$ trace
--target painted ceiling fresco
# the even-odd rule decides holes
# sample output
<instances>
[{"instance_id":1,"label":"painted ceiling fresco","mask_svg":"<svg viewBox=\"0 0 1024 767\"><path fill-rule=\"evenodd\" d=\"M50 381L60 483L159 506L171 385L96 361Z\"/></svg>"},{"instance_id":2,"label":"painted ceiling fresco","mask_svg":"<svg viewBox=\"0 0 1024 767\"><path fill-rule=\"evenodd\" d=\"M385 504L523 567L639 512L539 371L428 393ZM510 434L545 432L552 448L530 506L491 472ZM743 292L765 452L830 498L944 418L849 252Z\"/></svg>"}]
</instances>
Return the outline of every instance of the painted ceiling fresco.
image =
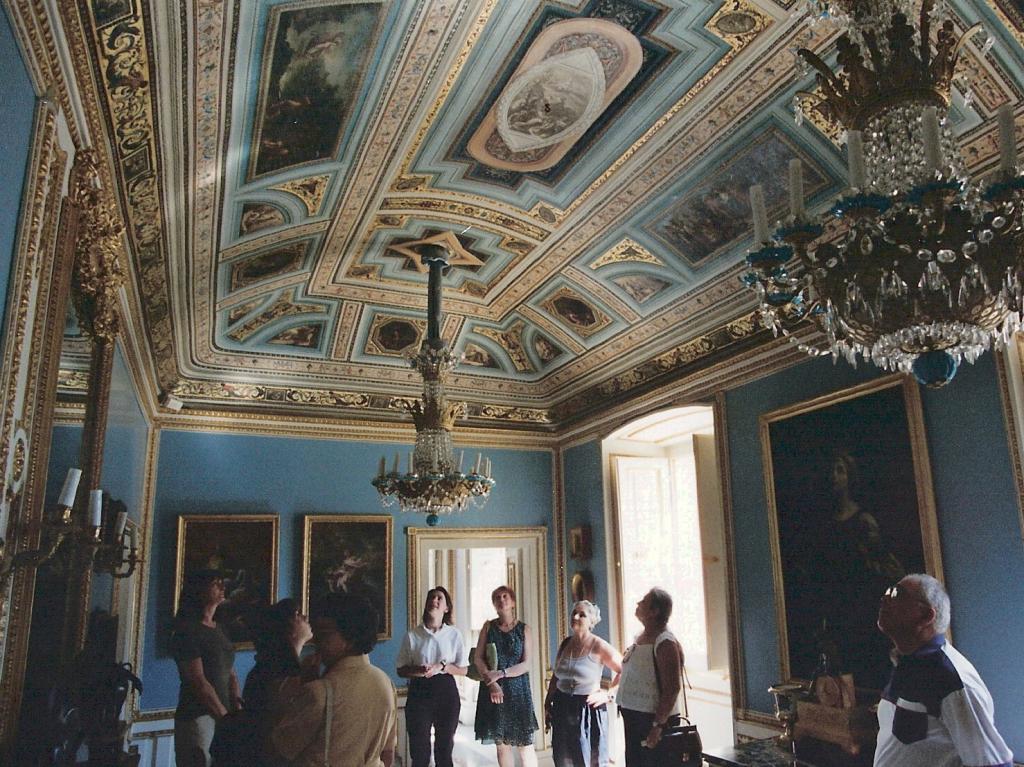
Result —
<instances>
[{"instance_id":1,"label":"painted ceiling fresco","mask_svg":"<svg viewBox=\"0 0 1024 767\"><path fill-rule=\"evenodd\" d=\"M478 423L551 429L616 398L711 363L760 341L750 298L736 280L750 239L748 187L763 183L772 217L785 216L787 163L801 159L810 208L821 210L843 185L844 163L832 125L793 121L792 98L815 84L794 65L794 48L803 45L833 57L831 29L811 25L794 0L683 2L648 0L299 0L182 0L179 14L166 14L157 0L109 0L77 4L84 39L70 43L92 70L130 234L139 321L148 339L156 388L184 400L186 408L290 407L398 418L394 403L418 391L406 358L425 337L426 271L415 255L417 243L444 242L454 256L445 280L443 334L462 357L448 387ZM994 109L1009 100L1023 116L1024 22L1011 0L951 0L961 24L982 20L996 39L987 57L972 42L962 60L974 98L956 94L956 124L969 166L983 171L996 165ZM174 99L158 92L157 83L170 84Z\"/></svg>"}]
</instances>

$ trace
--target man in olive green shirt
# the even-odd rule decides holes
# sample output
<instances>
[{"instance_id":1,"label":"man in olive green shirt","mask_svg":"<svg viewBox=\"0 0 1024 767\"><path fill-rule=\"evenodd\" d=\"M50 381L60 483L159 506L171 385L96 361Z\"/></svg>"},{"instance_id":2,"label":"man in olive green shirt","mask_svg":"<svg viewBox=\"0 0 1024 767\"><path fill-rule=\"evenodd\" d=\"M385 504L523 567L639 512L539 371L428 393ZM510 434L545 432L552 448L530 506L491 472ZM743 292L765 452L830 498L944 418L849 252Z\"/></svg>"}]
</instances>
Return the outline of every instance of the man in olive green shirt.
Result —
<instances>
[{"instance_id":1,"label":"man in olive green shirt","mask_svg":"<svg viewBox=\"0 0 1024 767\"><path fill-rule=\"evenodd\" d=\"M284 706L284 714L272 732L272 743L277 753L298 767L322 767L326 754L331 767L392 767L397 741L397 701L394 687L386 673L370 664L368 654L376 642L378 619L376 612L366 599L338 593L329 595L320 606L313 621L314 639L322 662L327 669L321 679L304 684L296 697ZM327 703L329 693L332 701L329 732L325 727Z\"/></svg>"}]
</instances>

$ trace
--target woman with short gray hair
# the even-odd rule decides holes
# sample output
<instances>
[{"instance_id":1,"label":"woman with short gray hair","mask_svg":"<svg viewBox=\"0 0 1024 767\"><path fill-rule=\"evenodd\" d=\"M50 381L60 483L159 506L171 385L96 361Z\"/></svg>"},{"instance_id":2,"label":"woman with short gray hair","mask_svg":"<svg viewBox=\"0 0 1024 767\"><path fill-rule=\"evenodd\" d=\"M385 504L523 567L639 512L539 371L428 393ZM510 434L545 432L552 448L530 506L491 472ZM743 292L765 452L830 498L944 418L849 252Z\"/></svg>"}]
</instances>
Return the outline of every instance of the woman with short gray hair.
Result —
<instances>
[{"instance_id":1,"label":"woman with short gray hair","mask_svg":"<svg viewBox=\"0 0 1024 767\"><path fill-rule=\"evenodd\" d=\"M555 658L554 671L549 684L545 701L545 723L552 728L553 759L555 767L606 767L608 763L608 703L613 701L621 667L621 655L607 642L591 632L601 619L599 608L587 599L575 603L570 614L571 633L561 644ZM604 668L610 669L614 673L609 689L602 689L601 684Z\"/></svg>"}]
</instances>

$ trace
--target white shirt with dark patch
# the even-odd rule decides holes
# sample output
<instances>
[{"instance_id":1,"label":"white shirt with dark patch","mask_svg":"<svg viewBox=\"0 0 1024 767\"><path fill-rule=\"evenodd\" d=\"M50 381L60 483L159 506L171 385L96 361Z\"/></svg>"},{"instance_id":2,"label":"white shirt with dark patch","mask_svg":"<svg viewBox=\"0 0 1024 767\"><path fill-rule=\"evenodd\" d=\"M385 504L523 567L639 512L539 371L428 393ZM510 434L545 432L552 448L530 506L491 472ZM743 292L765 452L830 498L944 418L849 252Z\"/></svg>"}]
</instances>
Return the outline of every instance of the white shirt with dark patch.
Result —
<instances>
[{"instance_id":1,"label":"white shirt with dark patch","mask_svg":"<svg viewBox=\"0 0 1024 767\"><path fill-rule=\"evenodd\" d=\"M434 633L421 624L406 634L401 645L396 664L398 668L408 665L428 665L443 662L463 667L468 666L468 658L461 631L452 625L444 624Z\"/></svg>"},{"instance_id":2,"label":"white shirt with dark patch","mask_svg":"<svg viewBox=\"0 0 1024 767\"><path fill-rule=\"evenodd\" d=\"M945 640L944 635L938 635L912 654L899 656L878 708L879 732L874 761L876 767L1011 767L1013 756L995 727L993 702L990 693L972 664Z\"/></svg>"}]
</instances>

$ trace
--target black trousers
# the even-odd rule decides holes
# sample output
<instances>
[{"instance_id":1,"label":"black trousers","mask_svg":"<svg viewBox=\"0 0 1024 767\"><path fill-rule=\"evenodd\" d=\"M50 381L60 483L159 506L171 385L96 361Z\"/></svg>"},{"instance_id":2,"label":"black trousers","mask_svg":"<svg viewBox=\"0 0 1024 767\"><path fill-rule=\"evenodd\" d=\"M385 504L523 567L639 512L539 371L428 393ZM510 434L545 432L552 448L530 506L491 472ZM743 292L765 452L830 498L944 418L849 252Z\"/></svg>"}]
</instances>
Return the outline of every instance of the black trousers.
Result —
<instances>
[{"instance_id":1,"label":"black trousers","mask_svg":"<svg viewBox=\"0 0 1024 767\"><path fill-rule=\"evenodd\" d=\"M619 711L623 719L625 748L625 767L665 767L659 761L656 753L642 745L648 734L654 721L654 714L619 708ZM676 726L680 720L678 715L673 715L666 720L666 726Z\"/></svg>"},{"instance_id":2,"label":"black trousers","mask_svg":"<svg viewBox=\"0 0 1024 767\"><path fill-rule=\"evenodd\" d=\"M460 706L460 700L457 686L453 676L446 674L440 674L430 678L419 678L411 680L405 711L406 727L412 767L429 767L431 752L431 729L435 730L433 752L435 767L452 767L452 754L455 733L458 725Z\"/></svg>"}]
</instances>

